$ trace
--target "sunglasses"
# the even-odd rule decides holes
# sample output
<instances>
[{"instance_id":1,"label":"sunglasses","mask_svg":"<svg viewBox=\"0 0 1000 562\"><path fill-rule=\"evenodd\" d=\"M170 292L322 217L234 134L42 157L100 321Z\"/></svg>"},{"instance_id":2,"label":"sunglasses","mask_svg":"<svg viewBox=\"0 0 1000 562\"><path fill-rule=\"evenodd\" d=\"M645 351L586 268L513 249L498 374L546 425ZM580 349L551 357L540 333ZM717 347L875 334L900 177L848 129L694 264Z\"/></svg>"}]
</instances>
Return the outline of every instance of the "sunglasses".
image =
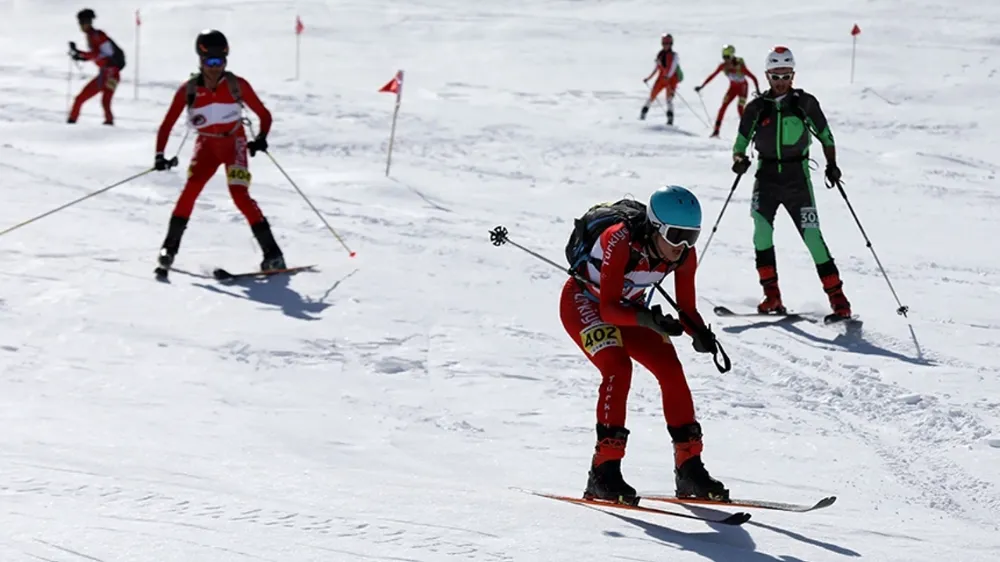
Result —
<instances>
[{"instance_id":1,"label":"sunglasses","mask_svg":"<svg viewBox=\"0 0 1000 562\"><path fill-rule=\"evenodd\" d=\"M681 246L686 246L689 248L693 248L700 235L701 229L682 227L665 224L658 225L657 231L664 240L674 247Z\"/></svg>"},{"instance_id":2,"label":"sunglasses","mask_svg":"<svg viewBox=\"0 0 1000 562\"><path fill-rule=\"evenodd\" d=\"M784 81L791 80L793 76L793 73L777 74L769 73L768 75L771 80L776 81Z\"/></svg>"},{"instance_id":3,"label":"sunglasses","mask_svg":"<svg viewBox=\"0 0 1000 562\"><path fill-rule=\"evenodd\" d=\"M212 68L224 66L226 63L226 57L210 57L202 59L202 65Z\"/></svg>"}]
</instances>

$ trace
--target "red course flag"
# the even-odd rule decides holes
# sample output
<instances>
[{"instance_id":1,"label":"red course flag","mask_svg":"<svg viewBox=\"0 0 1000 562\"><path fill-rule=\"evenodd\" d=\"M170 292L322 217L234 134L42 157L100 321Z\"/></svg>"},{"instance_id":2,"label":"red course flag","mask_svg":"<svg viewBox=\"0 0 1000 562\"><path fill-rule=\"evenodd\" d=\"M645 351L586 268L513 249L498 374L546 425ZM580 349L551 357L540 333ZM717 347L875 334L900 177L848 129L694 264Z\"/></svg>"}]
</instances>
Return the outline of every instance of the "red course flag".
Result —
<instances>
[{"instance_id":1,"label":"red course flag","mask_svg":"<svg viewBox=\"0 0 1000 562\"><path fill-rule=\"evenodd\" d=\"M402 84L402 71L396 73L395 77L381 88L380 87L379 92L397 93L400 91Z\"/></svg>"},{"instance_id":2,"label":"red course flag","mask_svg":"<svg viewBox=\"0 0 1000 562\"><path fill-rule=\"evenodd\" d=\"M296 19L295 31L297 35L298 35L302 34L304 30L304 26L299 16L297 14Z\"/></svg>"},{"instance_id":3,"label":"red course flag","mask_svg":"<svg viewBox=\"0 0 1000 562\"><path fill-rule=\"evenodd\" d=\"M861 31L860 27L856 24L854 24L853 29L852 27L851 34L852 36L856 36L860 34L862 32Z\"/></svg>"}]
</instances>

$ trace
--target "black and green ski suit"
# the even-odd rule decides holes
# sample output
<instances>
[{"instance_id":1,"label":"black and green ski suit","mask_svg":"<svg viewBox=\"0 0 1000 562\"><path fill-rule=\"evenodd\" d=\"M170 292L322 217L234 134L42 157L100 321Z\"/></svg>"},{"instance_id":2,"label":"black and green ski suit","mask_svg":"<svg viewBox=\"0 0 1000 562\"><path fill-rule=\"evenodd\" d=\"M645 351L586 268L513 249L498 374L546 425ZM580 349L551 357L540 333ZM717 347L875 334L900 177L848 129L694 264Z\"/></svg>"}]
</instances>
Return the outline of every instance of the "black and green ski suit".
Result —
<instances>
[{"instance_id":1,"label":"black and green ski suit","mask_svg":"<svg viewBox=\"0 0 1000 562\"><path fill-rule=\"evenodd\" d=\"M792 89L781 97L770 90L755 98L746 106L740 122L738 135L733 148L734 154L744 155L752 140L758 153L758 161L752 198L751 214L754 220L754 244L757 268L761 275L761 283L776 282L776 263L773 240L773 224L778 207L783 206L795 222L825 285L840 276L821 233L810 174L809 155L812 134L816 136L822 145L828 164L835 164L834 138L818 101L814 96L800 89Z\"/></svg>"}]
</instances>

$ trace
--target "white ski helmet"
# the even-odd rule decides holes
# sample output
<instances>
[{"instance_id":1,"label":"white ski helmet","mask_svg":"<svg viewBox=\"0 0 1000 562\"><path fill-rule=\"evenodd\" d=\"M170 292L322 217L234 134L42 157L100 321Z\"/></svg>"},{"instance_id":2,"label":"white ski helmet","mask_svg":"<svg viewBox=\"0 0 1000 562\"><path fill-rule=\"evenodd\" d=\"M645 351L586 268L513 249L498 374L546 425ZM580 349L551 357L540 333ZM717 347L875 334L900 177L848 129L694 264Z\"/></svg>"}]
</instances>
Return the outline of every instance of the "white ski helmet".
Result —
<instances>
[{"instance_id":1,"label":"white ski helmet","mask_svg":"<svg viewBox=\"0 0 1000 562\"><path fill-rule=\"evenodd\" d=\"M794 57L790 49L784 46L774 46L767 56L765 66L766 72L777 68L795 68L795 62Z\"/></svg>"}]
</instances>

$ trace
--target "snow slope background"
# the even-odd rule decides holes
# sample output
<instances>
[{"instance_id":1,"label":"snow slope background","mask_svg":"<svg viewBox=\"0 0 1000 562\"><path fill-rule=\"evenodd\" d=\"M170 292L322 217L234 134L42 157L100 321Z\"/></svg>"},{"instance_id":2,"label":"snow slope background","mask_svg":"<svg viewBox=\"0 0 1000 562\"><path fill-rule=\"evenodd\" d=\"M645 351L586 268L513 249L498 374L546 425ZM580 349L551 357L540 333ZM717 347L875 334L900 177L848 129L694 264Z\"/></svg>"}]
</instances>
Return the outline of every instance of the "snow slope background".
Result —
<instances>
[{"instance_id":1,"label":"snow slope background","mask_svg":"<svg viewBox=\"0 0 1000 562\"><path fill-rule=\"evenodd\" d=\"M0 145L3 229L152 166L155 132L175 88L195 69L193 37L206 26L224 30L231 42L230 69L248 78L275 115L270 151L358 254L351 260L266 157L252 160L255 195L292 264L318 264L321 272L231 286L177 273L167 285L154 281L151 270L194 143L184 143L177 170L154 173L0 238L0 543L3 561L631 560L822 561L995 560L1000 546L1000 384L998 222L995 90L1000 82L1000 4L982 1L813 2L776 9L767 1L652 4L634 1L522 2L212 1L93 2L99 24L130 56L115 103L116 127L104 127L96 97L75 126L65 124L66 41L83 41L73 16L82 4L52 0L0 0ZM492 248L486 231L503 223L518 241L559 261L573 219L592 204L629 194L642 199L662 183L686 184L700 196L710 228L728 195L736 108L730 108L721 139L709 139L694 86L712 71L724 43L732 43L761 79L763 57L774 43L791 46L799 62L797 85L817 94L832 123L849 196L911 317L903 318L839 194L816 186L821 222L863 329L851 331L805 323L714 318L711 305L751 306L759 296L752 254L748 180L735 193L699 275L700 303L735 362L723 376L685 340L678 342L706 437L706 463L736 496L800 502L837 494L835 507L803 516L759 511L741 528L578 507L529 496L511 487L579 495L590 459L598 376L562 329L556 310L564 275L514 248ZM255 267L260 253L217 174L200 198L177 263L196 273L221 265L235 271ZM655 381L637 366L630 401L626 478L643 492L672 492L672 455ZM675 130L667 130L656 105L645 123L637 119L660 33L673 32L686 76ZM786 305L820 314L828 306L806 251L782 213L775 238ZM400 67L407 71L391 180L382 176L393 98L375 91ZM141 90L133 100L135 8L143 10ZM304 21L302 79L294 82L294 15ZM850 27L861 25L855 84L850 84ZM718 78L703 93L712 118L726 85ZM177 125L167 152L177 151L185 129ZM73 95L84 83L74 68Z\"/></svg>"}]
</instances>

